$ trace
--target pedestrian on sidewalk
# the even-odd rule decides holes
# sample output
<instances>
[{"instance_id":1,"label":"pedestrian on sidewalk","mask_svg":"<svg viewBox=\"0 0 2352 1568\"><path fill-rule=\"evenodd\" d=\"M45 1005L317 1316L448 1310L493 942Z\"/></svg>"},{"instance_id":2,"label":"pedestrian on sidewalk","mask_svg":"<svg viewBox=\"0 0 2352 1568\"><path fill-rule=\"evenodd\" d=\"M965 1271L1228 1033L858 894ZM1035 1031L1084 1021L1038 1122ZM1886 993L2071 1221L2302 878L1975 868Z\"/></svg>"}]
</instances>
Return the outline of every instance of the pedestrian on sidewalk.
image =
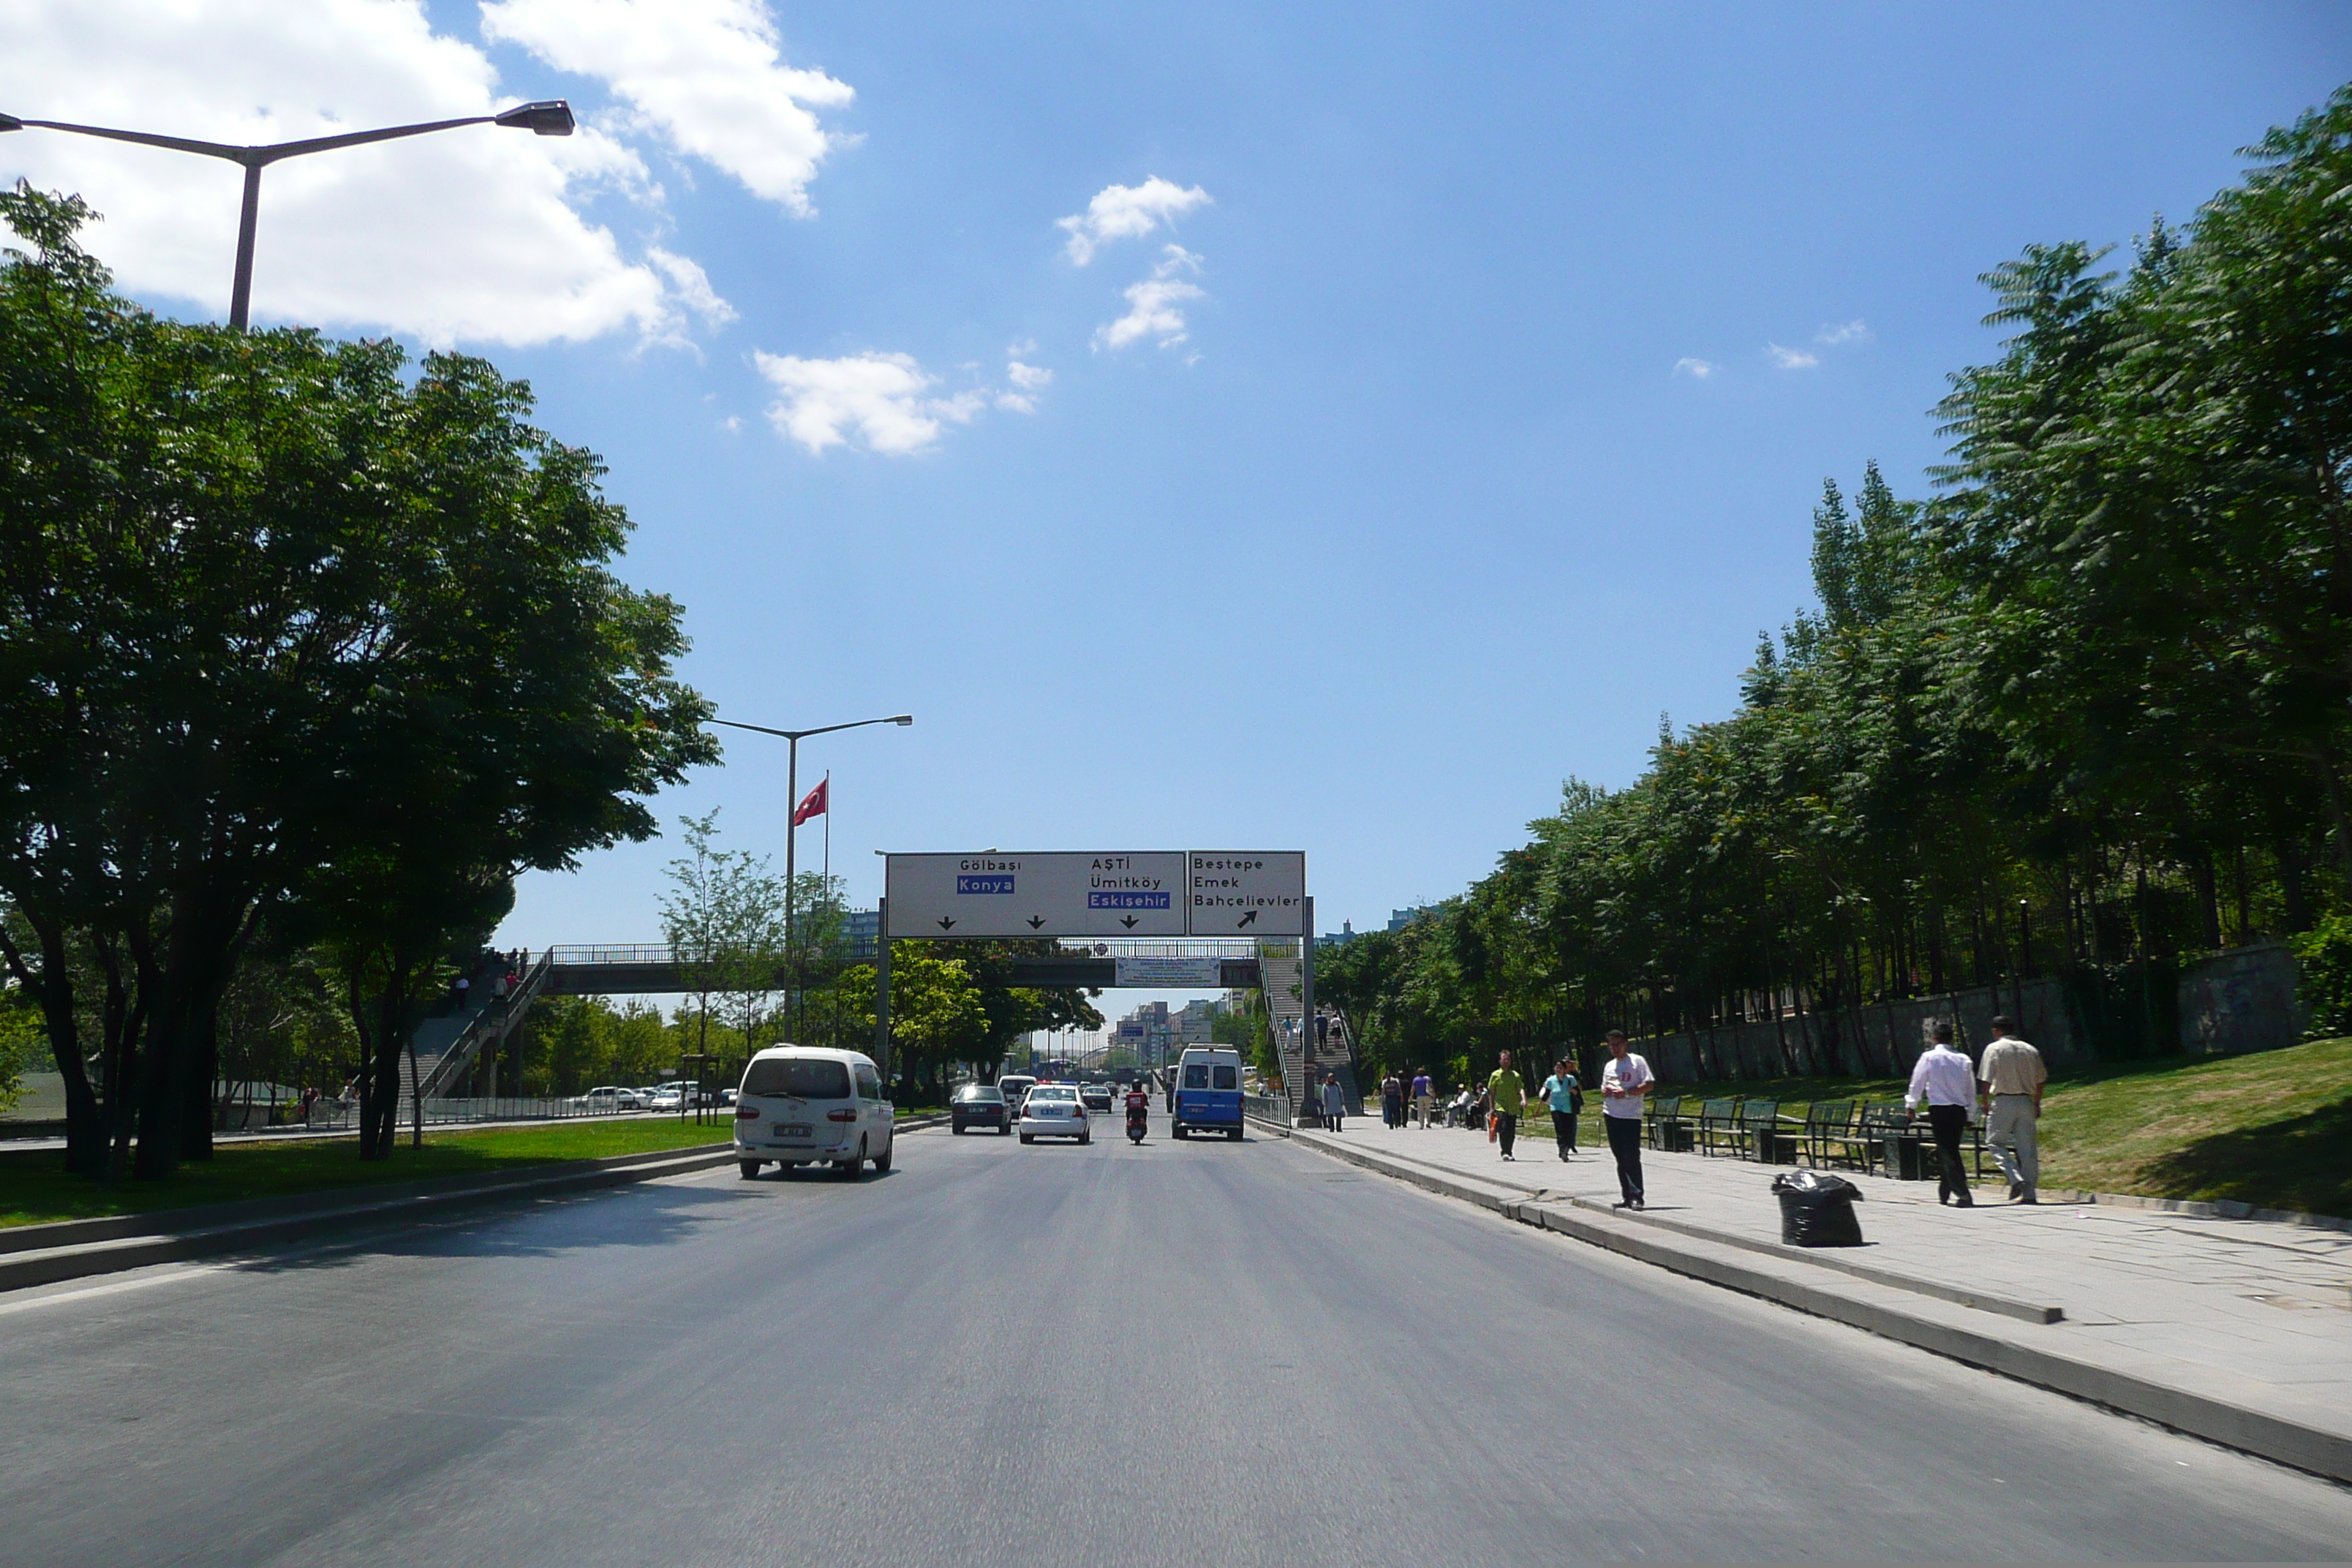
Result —
<instances>
[{"instance_id":1,"label":"pedestrian on sidewalk","mask_svg":"<svg viewBox=\"0 0 2352 1568\"><path fill-rule=\"evenodd\" d=\"M1402 1127L1403 1123L1402 1098L1403 1087L1399 1076L1392 1070L1383 1078L1381 1088L1384 1126L1392 1130Z\"/></svg>"},{"instance_id":2,"label":"pedestrian on sidewalk","mask_svg":"<svg viewBox=\"0 0 2352 1568\"><path fill-rule=\"evenodd\" d=\"M1424 1067L1418 1069L1412 1082L1412 1093L1423 1130L1428 1129L1433 1096L1433 1087L1428 1069Z\"/></svg>"},{"instance_id":3,"label":"pedestrian on sidewalk","mask_svg":"<svg viewBox=\"0 0 2352 1568\"><path fill-rule=\"evenodd\" d=\"M1993 1041L1987 1048L1978 1069L1987 1110L1987 1139L2009 1184L2009 1198L2012 1203L2038 1204L2038 1120L2047 1071L2039 1049L2013 1035L2017 1022L2005 1014L1992 1018Z\"/></svg>"},{"instance_id":4,"label":"pedestrian on sidewalk","mask_svg":"<svg viewBox=\"0 0 2352 1568\"><path fill-rule=\"evenodd\" d=\"M1603 1121L1621 1182L1622 1199L1618 1206L1640 1211L1644 1208L1645 1194L1641 1157L1643 1123L1647 1094L1656 1086L1654 1077L1643 1058L1629 1051L1626 1036L1620 1030L1611 1030L1605 1038L1612 1058L1602 1069Z\"/></svg>"},{"instance_id":5,"label":"pedestrian on sidewalk","mask_svg":"<svg viewBox=\"0 0 2352 1568\"><path fill-rule=\"evenodd\" d=\"M1512 1054L1507 1050L1498 1053L1498 1067L1487 1080L1487 1089L1501 1160L1515 1162L1514 1146L1518 1118L1524 1111L1526 1093L1523 1081L1512 1068Z\"/></svg>"},{"instance_id":6,"label":"pedestrian on sidewalk","mask_svg":"<svg viewBox=\"0 0 2352 1568\"><path fill-rule=\"evenodd\" d=\"M1538 1092L1549 1107L1560 1161L1566 1162L1578 1152L1578 1121L1583 1099L1580 1083L1570 1062L1565 1058L1555 1064L1552 1074Z\"/></svg>"},{"instance_id":7,"label":"pedestrian on sidewalk","mask_svg":"<svg viewBox=\"0 0 2352 1568\"><path fill-rule=\"evenodd\" d=\"M1342 1131L1342 1120L1345 1109L1344 1094L1335 1074L1327 1074L1321 1090L1322 1106L1326 1128L1335 1133Z\"/></svg>"},{"instance_id":8,"label":"pedestrian on sidewalk","mask_svg":"<svg viewBox=\"0 0 2352 1568\"><path fill-rule=\"evenodd\" d=\"M1939 1158L1938 1203L1974 1206L1961 1152L1961 1139L1976 1099L1973 1072L1967 1056L1952 1047L1953 1027L1949 1021L1939 1019L1931 1024L1931 1047L1916 1061L1906 1096L1906 1118L1916 1115L1916 1105L1924 1098Z\"/></svg>"}]
</instances>

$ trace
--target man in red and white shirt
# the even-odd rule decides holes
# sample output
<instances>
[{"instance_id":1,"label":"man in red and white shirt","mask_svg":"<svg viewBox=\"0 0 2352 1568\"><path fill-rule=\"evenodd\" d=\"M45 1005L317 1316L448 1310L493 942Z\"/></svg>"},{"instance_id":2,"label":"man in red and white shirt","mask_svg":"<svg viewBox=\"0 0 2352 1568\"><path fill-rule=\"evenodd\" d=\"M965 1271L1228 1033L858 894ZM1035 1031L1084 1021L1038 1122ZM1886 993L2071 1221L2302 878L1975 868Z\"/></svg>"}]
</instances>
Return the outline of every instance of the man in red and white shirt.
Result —
<instances>
[{"instance_id":1,"label":"man in red and white shirt","mask_svg":"<svg viewBox=\"0 0 2352 1568\"><path fill-rule=\"evenodd\" d=\"M1603 1123L1619 1173L1622 1196L1619 1206L1640 1211L1645 1205L1641 1153L1643 1125L1646 1096L1655 1086L1654 1077L1643 1058L1630 1052L1624 1033L1612 1029L1605 1038L1612 1058L1602 1068Z\"/></svg>"}]
</instances>

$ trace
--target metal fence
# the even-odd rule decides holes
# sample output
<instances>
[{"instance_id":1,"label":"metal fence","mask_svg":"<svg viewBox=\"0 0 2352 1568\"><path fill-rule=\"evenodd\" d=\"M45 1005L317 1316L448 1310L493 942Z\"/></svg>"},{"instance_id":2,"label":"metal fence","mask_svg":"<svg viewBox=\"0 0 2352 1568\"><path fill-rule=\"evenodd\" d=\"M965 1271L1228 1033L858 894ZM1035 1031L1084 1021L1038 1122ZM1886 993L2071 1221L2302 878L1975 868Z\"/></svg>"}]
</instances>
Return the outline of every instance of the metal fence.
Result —
<instances>
[{"instance_id":1,"label":"metal fence","mask_svg":"<svg viewBox=\"0 0 2352 1568\"><path fill-rule=\"evenodd\" d=\"M428 1126L496 1121L579 1120L655 1114L676 1117L677 1110L652 1112L614 1107L610 1100L589 1101L578 1097L425 1098L421 1119ZM310 1105L308 1116L286 1123L320 1131L350 1130L358 1126L359 1102L355 1097L344 1100L322 1099ZM412 1100L404 1096L397 1117L402 1125L409 1125L416 1113Z\"/></svg>"}]
</instances>

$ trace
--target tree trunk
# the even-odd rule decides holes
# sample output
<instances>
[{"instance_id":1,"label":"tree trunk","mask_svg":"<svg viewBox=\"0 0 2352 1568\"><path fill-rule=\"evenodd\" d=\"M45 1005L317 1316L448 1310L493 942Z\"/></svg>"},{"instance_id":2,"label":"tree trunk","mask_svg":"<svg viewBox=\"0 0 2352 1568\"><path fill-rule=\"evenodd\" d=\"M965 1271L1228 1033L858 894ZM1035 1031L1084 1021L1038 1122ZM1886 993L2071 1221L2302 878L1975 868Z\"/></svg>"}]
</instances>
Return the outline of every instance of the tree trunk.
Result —
<instances>
[{"instance_id":1,"label":"tree trunk","mask_svg":"<svg viewBox=\"0 0 2352 1568\"><path fill-rule=\"evenodd\" d=\"M89 1081L82 1054L64 933L53 921L27 916L43 954L39 972L33 973L15 942L0 930L0 949L11 976L36 997L42 1009L46 1034L65 1090L67 1108L67 1171L93 1179L104 1176L107 1162L105 1130L100 1100Z\"/></svg>"}]
</instances>

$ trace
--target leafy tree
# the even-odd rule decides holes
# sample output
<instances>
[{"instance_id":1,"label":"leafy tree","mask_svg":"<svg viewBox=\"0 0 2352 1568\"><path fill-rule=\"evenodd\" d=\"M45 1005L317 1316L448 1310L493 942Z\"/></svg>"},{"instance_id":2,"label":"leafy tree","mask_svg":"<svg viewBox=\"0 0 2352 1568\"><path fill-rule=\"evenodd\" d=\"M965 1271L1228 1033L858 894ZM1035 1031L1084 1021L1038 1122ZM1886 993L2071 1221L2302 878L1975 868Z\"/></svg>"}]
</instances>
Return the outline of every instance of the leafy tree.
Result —
<instances>
[{"instance_id":1,"label":"leafy tree","mask_svg":"<svg viewBox=\"0 0 2352 1568\"><path fill-rule=\"evenodd\" d=\"M608 572L627 522L597 491L598 460L526 425L530 392L477 359L432 354L412 380L398 345L163 322L121 300L73 237L88 209L18 186L0 212L36 248L0 266L0 777L10 819L0 845L0 886L34 938L5 952L14 976L40 997L68 1093L71 1164L102 1170L105 1124L84 1068L70 986L75 933L107 953L123 975L126 1057L109 1098L138 1108L137 1173L160 1178L183 1156L207 1153L218 1004L268 911L291 900L338 946L371 1064L362 1078L365 1156L388 1152L397 1060L453 935L471 930L520 868L569 867L581 851L653 830L641 797L716 753L698 727L707 705L668 675L682 641L674 604L620 585Z\"/></svg>"}]
</instances>

